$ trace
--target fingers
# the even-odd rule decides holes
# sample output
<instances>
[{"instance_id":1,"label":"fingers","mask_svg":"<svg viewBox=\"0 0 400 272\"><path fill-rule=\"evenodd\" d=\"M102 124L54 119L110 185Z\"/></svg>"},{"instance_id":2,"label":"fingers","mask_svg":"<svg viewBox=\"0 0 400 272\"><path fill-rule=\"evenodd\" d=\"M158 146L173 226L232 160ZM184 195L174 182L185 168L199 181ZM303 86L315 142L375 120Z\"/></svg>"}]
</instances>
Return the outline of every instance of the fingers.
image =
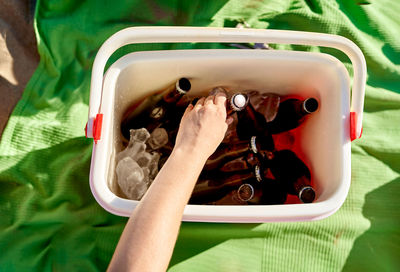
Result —
<instances>
[{"instance_id":1,"label":"fingers","mask_svg":"<svg viewBox=\"0 0 400 272\"><path fill-rule=\"evenodd\" d=\"M183 115L184 116L188 114L194 107L194 105L193 104L189 104L186 109Z\"/></svg>"},{"instance_id":2,"label":"fingers","mask_svg":"<svg viewBox=\"0 0 400 272\"><path fill-rule=\"evenodd\" d=\"M204 103L205 99L205 97L201 97L197 102L195 106L193 107L197 109L198 109L202 107Z\"/></svg>"},{"instance_id":3,"label":"fingers","mask_svg":"<svg viewBox=\"0 0 400 272\"><path fill-rule=\"evenodd\" d=\"M216 105L225 107L225 104L227 100L227 96L226 93L222 92L217 92L214 98L214 104L216 104Z\"/></svg>"},{"instance_id":4,"label":"fingers","mask_svg":"<svg viewBox=\"0 0 400 272\"><path fill-rule=\"evenodd\" d=\"M213 89L212 90L209 95L212 96L213 96L214 101L213 101L215 105L221 106L225 106L226 101L228 96L226 89L222 87L217 87Z\"/></svg>"},{"instance_id":5,"label":"fingers","mask_svg":"<svg viewBox=\"0 0 400 272\"><path fill-rule=\"evenodd\" d=\"M204 100L204 106L211 104L214 104L214 96L210 95Z\"/></svg>"},{"instance_id":6,"label":"fingers","mask_svg":"<svg viewBox=\"0 0 400 272\"><path fill-rule=\"evenodd\" d=\"M211 95L215 96L216 94L221 92L227 95L227 90L225 88L221 87L217 87L213 89L212 89L209 94L210 95Z\"/></svg>"},{"instance_id":7,"label":"fingers","mask_svg":"<svg viewBox=\"0 0 400 272\"><path fill-rule=\"evenodd\" d=\"M193 110L194 106L195 105L189 104L185 110L185 111L182 116L181 120L182 120L186 119L189 113Z\"/></svg>"},{"instance_id":8,"label":"fingers","mask_svg":"<svg viewBox=\"0 0 400 272\"><path fill-rule=\"evenodd\" d=\"M210 93L208 97L204 100L204 106L214 104L220 106L225 106L225 105L227 98L227 94L224 88L214 88Z\"/></svg>"}]
</instances>

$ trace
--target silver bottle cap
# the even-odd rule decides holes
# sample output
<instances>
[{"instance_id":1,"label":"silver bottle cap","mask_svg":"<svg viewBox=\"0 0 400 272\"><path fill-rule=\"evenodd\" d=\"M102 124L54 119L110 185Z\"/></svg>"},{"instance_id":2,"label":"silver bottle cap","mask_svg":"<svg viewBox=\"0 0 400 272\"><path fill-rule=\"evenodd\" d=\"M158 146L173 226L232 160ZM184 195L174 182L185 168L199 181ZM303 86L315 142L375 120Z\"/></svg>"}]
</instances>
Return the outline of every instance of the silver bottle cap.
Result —
<instances>
[{"instance_id":1,"label":"silver bottle cap","mask_svg":"<svg viewBox=\"0 0 400 272\"><path fill-rule=\"evenodd\" d=\"M247 106L248 102L247 96L243 94L239 93L233 95L230 100L230 104L231 108L235 111L240 111L244 109Z\"/></svg>"},{"instance_id":2,"label":"silver bottle cap","mask_svg":"<svg viewBox=\"0 0 400 272\"><path fill-rule=\"evenodd\" d=\"M314 201L315 197L315 193L314 189L310 186L304 186L300 191L298 196L300 200L304 203L310 203ZM305 199L307 200L305 202L304 199L303 193L307 191L312 193L308 195L309 199Z\"/></svg>"},{"instance_id":3,"label":"silver bottle cap","mask_svg":"<svg viewBox=\"0 0 400 272\"><path fill-rule=\"evenodd\" d=\"M256 144L256 136L252 136L250 140L250 148L253 153L256 154L258 153L258 150Z\"/></svg>"},{"instance_id":4,"label":"silver bottle cap","mask_svg":"<svg viewBox=\"0 0 400 272\"><path fill-rule=\"evenodd\" d=\"M251 200L254 196L254 189L252 185L248 184L243 184L238 188L237 193L237 195L239 199L243 201L247 201Z\"/></svg>"},{"instance_id":5,"label":"silver bottle cap","mask_svg":"<svg viewBox=\"0 0 400 272\"><path fill-rule=\"evenodd\" d=\"M259 166L257 164L255 167L255 170L254 170L257 181L260 182L262 181L261 170Z\"/></svg>"},{"instance_id":6,"label":"silver bottle cap","mask_svg":"<svg viewBox=\"0 0 400 272\"><path fill-rule=\"evenodd\" d=\"M176 81L176 85L175 86L177 91L181 94L185 94L190 90L191 86L191 85L190 81L186 78L180 78L180 79Z\"/></svg>"},{"instance_id":7,"label":"silver bottle cap","mask_svg":"<svg viewBox=\"0 0 400 272\"><path fill-rule=\"evenodd\" d=\"M318 108L318 101L314 98L309 98L305 100L302 105L304 111L309 114L315 112Z\"/></svg>"}]
</instances>

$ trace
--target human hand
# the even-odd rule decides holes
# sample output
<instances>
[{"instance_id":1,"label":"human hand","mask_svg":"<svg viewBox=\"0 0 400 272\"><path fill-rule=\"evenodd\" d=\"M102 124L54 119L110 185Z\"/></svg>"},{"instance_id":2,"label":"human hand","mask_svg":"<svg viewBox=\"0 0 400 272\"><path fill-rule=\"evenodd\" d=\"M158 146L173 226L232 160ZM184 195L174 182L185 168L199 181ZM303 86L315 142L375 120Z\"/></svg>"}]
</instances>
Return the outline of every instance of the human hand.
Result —
<instances>
[{"instance_id":1,"label":"human hand","mask_svg":"<svg viewBox=\"0 0 400 272\"><path fill-rule=\"evenodd\" d=\"M199 156L205 160L213 153L224 138L228 125L232 121L229 117L227 121L226 106L225 106L227 98L226 94L222 92L217 92L217 93L199 99L196 105L189 104L182 118L176 140L175 149L183 150L189 154Z\"/></svg>"}]
</instances>

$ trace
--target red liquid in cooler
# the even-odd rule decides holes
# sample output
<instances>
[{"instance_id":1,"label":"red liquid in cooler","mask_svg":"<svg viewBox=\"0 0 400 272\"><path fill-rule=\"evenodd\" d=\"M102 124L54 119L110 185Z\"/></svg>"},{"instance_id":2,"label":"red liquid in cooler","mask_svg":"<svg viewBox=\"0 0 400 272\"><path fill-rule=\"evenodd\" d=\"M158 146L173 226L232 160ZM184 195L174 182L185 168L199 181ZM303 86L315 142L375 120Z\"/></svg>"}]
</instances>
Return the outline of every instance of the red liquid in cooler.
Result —
<instances>
[{"instance_id":1,"label":"red liquid in cooler","mask_svg":"<svg viewBox=\"0 0 400 272\"><path fill-rule=\"evenodd\" d=\"M311 173L311 186L315 189L312 172L311 170L309 161L302 150L301 143L303 124L298 126L298 127L288 131L277 134L272 135L274 140L275 148L277 151L288 149L292 151L306 164L309 169ZM288 194L285 204L303 204L297 196ZM297 96L286 96L281 98L281 102L282 102L288 99L298 99L303 100L307 98ZM308 117L305 117L304 124L308 121Z\"/></svg>"}]
</instances>

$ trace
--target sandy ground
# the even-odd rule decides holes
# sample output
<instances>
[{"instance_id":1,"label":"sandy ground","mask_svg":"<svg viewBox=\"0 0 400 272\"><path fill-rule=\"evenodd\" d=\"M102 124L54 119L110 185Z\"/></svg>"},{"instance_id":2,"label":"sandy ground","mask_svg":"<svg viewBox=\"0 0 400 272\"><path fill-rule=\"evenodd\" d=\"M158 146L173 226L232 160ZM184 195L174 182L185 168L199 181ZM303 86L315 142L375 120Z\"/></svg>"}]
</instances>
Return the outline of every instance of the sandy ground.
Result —
<instances>
[{"instance_id":1,"label":"sandy ground","mask_svg":"<svg viewBox=\"0 0 400 272\"><path fill-rule=\"evenodd\" d=\"M9 117L20 98L26 85L36 68L39 61L39 56L37 52L36 41L33 28L33 18L35 1L23 0L0 0L0 98L0 138L7 123Z\"/></svg>"}]
</instances>

